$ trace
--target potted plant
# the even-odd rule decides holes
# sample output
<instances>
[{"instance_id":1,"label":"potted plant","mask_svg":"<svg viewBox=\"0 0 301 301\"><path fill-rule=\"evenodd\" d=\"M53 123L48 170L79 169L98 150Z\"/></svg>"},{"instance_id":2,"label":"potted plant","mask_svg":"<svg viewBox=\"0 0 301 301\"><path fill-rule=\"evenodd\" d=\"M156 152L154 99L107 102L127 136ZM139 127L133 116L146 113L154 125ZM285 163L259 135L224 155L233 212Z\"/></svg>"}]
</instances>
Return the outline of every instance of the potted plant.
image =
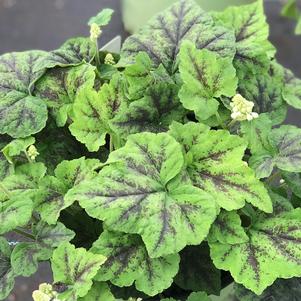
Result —
<instances>
[{"instance_id":1,"label":"potted plant","mask_svg":"<svg viewBox=\"0 0 301 301\"><path fill-rule=\"evenodd\" d=\"M301 129L283 124L288 106L301 109L301 81L276 61L274 48L268 40L268 29L261 0L243 7L231 7L222 12L206 13L192 0L176 3L150 20L148 24L124 42L120 54L97 49L102 27L110 21L112 10L106 9L90 20L90 38L69 39L61 48L50 52L32 51L5 54L0 57L0 131L1 135L0 188L1 205L0 244L0 298L5 299L13 288L15 276L31 276L36 270L40 261L50 261L53 273L53 284L42 283L33 294L34 301L48 300L165 300L211 301L222 300L299 300L301 268L301 211L300 207ZM11 231L18 233L17 241L9 241Z\"/></svg>"}]
</instances>

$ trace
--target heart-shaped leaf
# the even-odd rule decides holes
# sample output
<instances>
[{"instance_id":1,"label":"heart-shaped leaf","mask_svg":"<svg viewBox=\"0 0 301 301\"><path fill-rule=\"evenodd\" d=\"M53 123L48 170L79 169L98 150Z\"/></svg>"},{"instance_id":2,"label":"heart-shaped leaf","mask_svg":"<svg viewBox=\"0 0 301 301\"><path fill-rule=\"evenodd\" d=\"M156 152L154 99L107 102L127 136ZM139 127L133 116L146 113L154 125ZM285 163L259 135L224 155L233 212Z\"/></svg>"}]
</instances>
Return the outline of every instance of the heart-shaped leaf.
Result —
<instances>
[{"instance_id":1,"label":"heart-shaped leaf","mask_svg":"<svg viewBox=\"0 0 301 301\"><path fill-rule=\"evenodd\" d=\"M93 283L92 280L101 266L106 260L104 256L91 253L87 251L83 248L76 249L71 243L66 242L61 244L53 253L51 261L52 268L53 272L54 282L59 282L67 286L69 290L65 293L70 294L76 298L73 300L77 300L77 297L84 297L88 293L91 288Z\"/></svg>"},{"instance_id":2,"label":"heart-shaped leaf","mask_svg":"<svg viewBox=\"0 0 301 301\"><path fill-rule=\"evenodd\" d=\"M132 285L134 281L136 288L150 296L154 296L170 286L174 277L178 271L180 257L176 254L154 259L150 258L144 245L140 237L135 235L130 235L121 233L104 231L99 238L93 245L90 251L97 254L101 254L107 257L107 261L102 265L95 279L99 281L105 281L109 280L115 285L122 287Z\"/></svg>"},{"instance_id":3,"label":"heart-shaped leaf","mask_svg":"<svg viewBox=\"0 0 301 301\"><path fill-rule=\"evenodd\" d=\"M46 53L41 51L27 51L29 52L11 53L0 56L0 134L7 134L15 138L23 138L29 136L38 132L45 127L47 118L47 108L45 103L40 99L31 95L32 86L37 79L42 75L43 71L34 71L36 65L38 60L44 57Z\"/></svg>"},{"instance_id":4,"label":"heart-shaped leaf","mask_svg":"<svg viewBox=\"0 0 301 301\"><path fill-rule=\"evenodd\" d=\"M98 177L75 188L66 195L67 201L79 201L81 206L86 209L87 213L93 217L104 220L107 226L111 229L128 233L136 233L141 235L151 258L155 258L175 253L183 248L188 244L198 244L206 237L210 226L216 215L216 210L214 202L207 194L192 186L189 179L183 175L179 175L182 171L184 162L181 147L172 137L166 134L143 133L129 136L126 145L118 150L111 153L107 163L112 163L101 170Z\"/></svg>"},{"instance_id":5,"label":"heart-shaped leaf","mask_svg":"<svg viewBox=\"0 0 301 301\"><path fill-rule=\"evenodd\" d=\"M205 50L197 50L193 44L188 42L182 45L179 57L180 57L180 64L179 68L182 79L184 83L179 95L184 107L195 112L196 117L200 120L206 120L217 112L219 105L217 98L221 96L232 96L236 93L237 81L235 68L233 67L231 58L222 58L216 53Z\"/></svg>"},{"instance_id":6,"label":"heart-shaped leaf","mask_svg":"<svg viewBox=\"0 0 301 301\"><path fill-rule=\"evenodd\" d=\"M101 10L96 16L90 18L88 25L96 24L101 27L108 25L111 19L112 15L115 12L111 9L106 8L106 9Z\"/></svg>"},{"instance_id":7,"label":"heart-shaped leaf","mask_svg":"<svg viewBox=\"0 0 301 301\"><path fill-rule=\"evenodd\" d=\"M296 276L301 277L300 267L301 263L301 212L299 208L294 210L272 217L259 220L248 229L247 234L250 240L244 243L230 244L225 244L218 242L210 243L211 252L211 256L216 267L230 272L236 283L241 283L247 288L259 295L278 278L290 278Z\"/></svg>"},{"instance_id":8,"label":"heart-shaped leaf","mask_svg":"<svg viewBox=\"0 0 301 301\"><path fill-rule=\"evenodd\" d=\"M108 284L107 284L103 282L95 282L90 290L86 296L82 298L79 298L78 301L116 301L115 297L114 296L111 292L109 287Z\"/></svg>"}]
</instances>

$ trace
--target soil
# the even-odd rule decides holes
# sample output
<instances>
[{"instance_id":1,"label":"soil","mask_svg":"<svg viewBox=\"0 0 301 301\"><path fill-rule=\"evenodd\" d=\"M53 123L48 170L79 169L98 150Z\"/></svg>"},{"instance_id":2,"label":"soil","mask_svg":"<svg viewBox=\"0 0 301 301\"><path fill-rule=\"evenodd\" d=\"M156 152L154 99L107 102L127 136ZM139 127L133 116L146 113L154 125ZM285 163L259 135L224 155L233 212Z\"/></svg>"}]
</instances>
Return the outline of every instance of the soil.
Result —
<instances>
[{"instance_id":1,"label":"soil","mask_svg":"<svg viewBox=\"0 0 301 301\"><path fill-rule=\"evenodd\" d=\"M35 48L38 49L50 50L58 47L67 39L71 37L78 36L87 35L89 30L85 22L100 9L106 7L110 7L116 10L112 22L104 31L102 40L104 44L115 36L120 34L125 38L127 34L124 32L121 19L120 4L118 0L25 0L0 0L0 54L12 51L21 51ZM301 77L301 61L300 57L301 49L301 36L294 36L294 22L280 16L280 11L281 7L280 2L273 0L271 1L266 1L266 9L268 17L268 21L271 26L271 34L270 38L273 43L278 49L277 58L283 65L293 70L295 74ZM51 275L48 263L44 263L40 265L38 273L29 279L21 278L17 279L15 288L11 295L6 299L10 301L32 301L31 292L42 282L51 282ZM290 110L288 116L287 123L289 123L301 126L300 112L294 110Z\"/></svg>"}]
</instances>

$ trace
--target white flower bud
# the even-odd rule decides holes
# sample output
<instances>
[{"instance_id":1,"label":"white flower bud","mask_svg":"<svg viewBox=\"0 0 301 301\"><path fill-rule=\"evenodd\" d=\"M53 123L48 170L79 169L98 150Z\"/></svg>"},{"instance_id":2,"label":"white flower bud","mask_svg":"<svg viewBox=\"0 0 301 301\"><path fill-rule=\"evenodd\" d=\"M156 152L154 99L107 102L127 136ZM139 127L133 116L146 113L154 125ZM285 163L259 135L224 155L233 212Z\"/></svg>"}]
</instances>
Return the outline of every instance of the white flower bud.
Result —
<instances>
[{"instance_id":1,"label":"white flower bud","mask_svg":"<svg viewBox=\"0 0 301 301\"><path fill-rule=\"evenodd\" d=\"M43 283L39 285L39 289L34 291L32 295L34 301L60 301L57 297L58 293L57 292L53 290L53 288L51 284Z\"/></svg>"},{"instance_id":2,"label":"white flower bud","mask_svg":"<svg viewBox=\"0 0 301 301\"><path fill-rule=\"evenodd\" d=\"M246 120L250 121L256 118L258 118L258 113L254 112L252 112L254 105L254 103L245 99L244 97L239 94L237 94L232 98L232 102L230 104L232 111L231 117L233 120L242 121Z\"/></svg>"},{"instance_id":3,"label":"white flower bud","mask_svg":"<svg viewBox=\"0 0 301 301\"><path fill-rule=\"evenodd\" d=\"M91 41L96 41L100 36L102 32L100 28L96 23L92 23L90 27L90 37Z\"/></svg>"},{"instance_id":4,"label":"white flower bud","mask_svg":"<svg viewBox=\"0 0 301 301\"><path fill-rule=\"evenodd\" d=\"M110 65L114 65L116 64L113 56L111 53L108 53L105 57L104 62L105 64Z\"/></svg>"},{"instance_id":5,"label":"white flower bud","mask_svg":"<svg viewBox=\"0 0 301 301\"><path fill-rule=\"evenodd\" d=\"M39 153L34 145L30 145L28 149L27 150L27 154L32 161L34 161L39 154Z\"/></svg>"}]
</instances>

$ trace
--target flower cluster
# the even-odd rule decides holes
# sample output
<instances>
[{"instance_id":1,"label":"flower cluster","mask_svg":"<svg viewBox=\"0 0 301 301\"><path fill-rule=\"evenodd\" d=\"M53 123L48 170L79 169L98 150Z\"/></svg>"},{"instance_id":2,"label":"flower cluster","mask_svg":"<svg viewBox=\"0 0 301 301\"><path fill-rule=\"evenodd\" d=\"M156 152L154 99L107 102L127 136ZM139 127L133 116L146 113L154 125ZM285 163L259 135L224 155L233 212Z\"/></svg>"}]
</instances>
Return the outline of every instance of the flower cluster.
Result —
<instances>
[{"instance_id":1,"label":"flower cluster","mask_svg":"<svg viewBox=\"0 0 301 301\"><path fill-rule=\"evenodd\" d=\"M232 111L231 117L233 120L242 121L246 120L250 121L256 118L258 118L258 113L254 112L252 112L254 105L255 104L251 101L246 100L244 97L239 94L237 94L232 98L232 102L230 104Z\"/></svg>"},{"instance_id":2,"label":"flower cluster","mask_svg":"<svg viewBox=\"0 0 301 301\"><path fill-rule=\"evenodd\" d=\"M104 62L105 64L110 65L115 65L116 63L112 54L110 53L108 53L105 57Z\"/></svg>"},{"instance_id":3,"label":"flower cluster","mask_svg":"<svg viewBox=\"0 0 301 301\"><path fill-rule=\"evenodd\" d=\"M97 40L100 36L102 32L100 28L96 23L92 23L90 29L90 39L93 41Z\"/></svg>"},{"instance_id":4,"label":"flower cluster","mask_svg":"<svg viewBox=\"0 0 301 301\"><path fill-rule=\"evenodd\" d=\"M32 295L34 301L61 301L57 298L58 294L56 291L55 292L51 284L43 283L39 285L39 290L34 291Z\"/></svg>"},{"instance_id":5,"label":"flower cluster","mask_svg":"<svg viewBox=\"0 0 301 301\"><path fill-rule=\"evenodd\" d=\"M29 158L33 161L34 161L39 154L39 152L38 152L36 147L34 145L30 145L28 149L27 150L27 154Z\"/></svg>"}]
</instances>

